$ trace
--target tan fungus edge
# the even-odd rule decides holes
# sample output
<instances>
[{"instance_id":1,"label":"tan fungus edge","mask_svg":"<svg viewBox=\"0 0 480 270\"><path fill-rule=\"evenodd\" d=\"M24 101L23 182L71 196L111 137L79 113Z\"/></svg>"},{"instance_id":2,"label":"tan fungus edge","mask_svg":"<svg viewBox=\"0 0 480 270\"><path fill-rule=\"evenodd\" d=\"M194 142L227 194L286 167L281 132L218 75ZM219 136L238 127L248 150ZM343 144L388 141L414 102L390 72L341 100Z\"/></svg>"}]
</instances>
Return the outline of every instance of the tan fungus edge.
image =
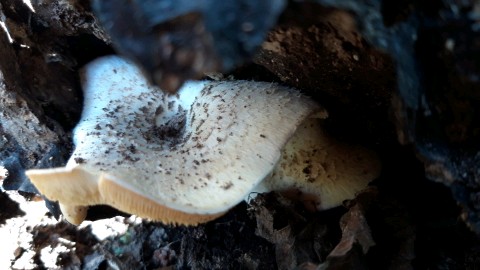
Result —
<instances>
[{"instance_id":1,"label":"tan fungus edge","mask_svg":"<svg viewBox=\"0 0 480 270\"><path fill-rule=\"evenodd\" d=\"M45 196L51 200L60 202L60 206L66 220L73 224L79 225L86 217L88 205L107 204L121 211L132 213L145 218L169 224L182 225L195 225L212 220L225 214L225 212L210 214L197 214L184 212L167 207L128 189L123 187L104 175L96 176L85 171L78 166L73 168L38 169L34 170L28 170L26 174L32 182Z\"/></svg>"},{"instance_id":2,"label":"tan fungus edge","mask_svg":"<svg viewBox=\"0 0 480 270\"><path fill-rule=\"evenodd\" d=\"M219 217L226 213L222 212L214 214L198 214L182 212L157 203L156 202L122 186L109 179L105 176L101 176L98 184L99 190L103 197L103 203L110 205L122 211L135 214L142 217L168 224L183 225L196 225L200 223L204 223Z\"/></svg>"},{"instance_id":3,"label":"tan fungus edge","mask_svg":"<svg viewBox=\"0 0 480 270\"><path fill-rule=\"evenodd\" d=\"M27 170L26 174L31 181L44 196L53 201L59 201L64 205L77 206L97 204L101 203L101 196L98 189L97 180L97 176L82 169L77 166L72 168L66 167L47 169L37 169Z\"/></svg>"}]
</instances>

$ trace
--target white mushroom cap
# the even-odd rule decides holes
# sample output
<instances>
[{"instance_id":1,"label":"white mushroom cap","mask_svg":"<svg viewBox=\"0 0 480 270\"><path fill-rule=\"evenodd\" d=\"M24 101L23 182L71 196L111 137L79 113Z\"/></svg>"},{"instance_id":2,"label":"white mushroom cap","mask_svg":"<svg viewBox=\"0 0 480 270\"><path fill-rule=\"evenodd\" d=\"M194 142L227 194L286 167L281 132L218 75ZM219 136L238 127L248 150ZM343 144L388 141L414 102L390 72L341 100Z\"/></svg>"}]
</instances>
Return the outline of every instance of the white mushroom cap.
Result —
<instances>
[{"instance_id":1,"label":"white mushroom cap","mask_svg":"<svg viewBox=\"0 0 480 270\"><path fill-rule=\"evenodd\" d=\"M28 170L27 174L37 188L49 199L59 201L66 214L66 218L73 223L79 223L84 217L84 205L107 204L126 212L169 223L194 224L212 219L222 214L242 200L265 178L270 174L280 158L282 149L302 121L312 115L324 111L317 104L291 89L270 83L239 81L190 83L183 87L177 95L168 96L158 89L149 86L139 70L132 64L118 57L112 56L93 61L85 70L83 87L85 100L82 117L74 132L75 151L65 168L34 170Z\"/></svg>"}]
</instances>

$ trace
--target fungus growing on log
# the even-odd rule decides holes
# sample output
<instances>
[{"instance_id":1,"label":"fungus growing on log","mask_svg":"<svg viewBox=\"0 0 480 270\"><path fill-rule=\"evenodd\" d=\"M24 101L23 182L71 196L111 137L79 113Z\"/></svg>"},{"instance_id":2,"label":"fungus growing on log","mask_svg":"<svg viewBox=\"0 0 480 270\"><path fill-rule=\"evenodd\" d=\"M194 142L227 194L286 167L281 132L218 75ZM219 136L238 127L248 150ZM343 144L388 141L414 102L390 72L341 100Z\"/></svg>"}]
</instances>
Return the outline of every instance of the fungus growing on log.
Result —
<instances>
[{"instance_id":1,"label":"fungus growing on log","mask_svg":"<svg viewBox=\"0 0 480 270\"><path fill-rule=\"evenodd\" d=\"M325 110L313 101L292 89L271 83L243 81L192 82L187 84L175 95L169 95L149 85L135 65L115 56L108 56L88 64L83 74L84 108L81 120L74 130L75 151L64 168L28 170L27 175L38 189L49 199L58 201L67 220L77 225L85 218L87 206L105 204L135 215L167 223L192 225L208 221L220 216L248 196L251 192L274 190L286 192L293 190L303 201L313 202L314 209L324 209L336 206L346 199L350 199L379 174L380 165L375 153L361 147L348 147L329 138L321 131L319 123L327 115Z\"/></svg>"}]
</instances>

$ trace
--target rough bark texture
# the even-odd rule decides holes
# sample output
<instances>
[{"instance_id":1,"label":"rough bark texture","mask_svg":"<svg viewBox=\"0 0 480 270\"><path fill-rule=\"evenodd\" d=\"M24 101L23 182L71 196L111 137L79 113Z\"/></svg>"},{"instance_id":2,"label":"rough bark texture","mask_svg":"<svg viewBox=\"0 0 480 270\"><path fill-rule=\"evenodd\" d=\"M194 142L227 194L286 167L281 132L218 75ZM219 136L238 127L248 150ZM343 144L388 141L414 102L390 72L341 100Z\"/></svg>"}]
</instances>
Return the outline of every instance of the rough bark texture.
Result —
<instances>
[{"instance_id":1,"label":"rough bark texture","mask_svg":"<svg viewBox=\"0 0 480 270\"><path fill-rule=\"evenodd\" d=\"M79 42L95 40L94 35L106 39L101 29L95 24L92 15L81 7L77 8L66 1L46 1L35 5L36 13L32 12L22 1L1 1L0 6L0 15L5 27L0 36L0 91L2 92L1 107L2 112L1 125L2 144L1 163L8 171L9 177L2 183L3 189L12 189L30 192L36 191L24 174L24 170L30 168L44 168L63 165L68 157L71 145L68 133L75 124L81 112L82 104L81 92L79 85L78 66L88 61L88 49L95 48L97 54L103 47L89 41L84 47ZM54 204L49 204L53 210Z\"/></svg>"},{"instance_id":2,"label":"rough bark texture","mask_svg":"<svg viewBox=\"0 0 480 270\"><path fill-rule=\"evenodd\" d=\"M474 231L480 232L480 218L479 196L480 181L478 168L479 164L479 114L478 93L480 93L478 56L480 51L478 25L479 5L474 1L459 2L453 1L435 1L427 3L413 0L392 3L385 1L343 1L339 3L327 0L317 2L351 10L356 15L363 34L371 43L387 51L396 63L398 93L393 101L393 106L400 141L405 144L413 144L420 157L424 161L427 176L450 187L455 198L463 209L463 216Z\"/></svg>"}]
</instances>

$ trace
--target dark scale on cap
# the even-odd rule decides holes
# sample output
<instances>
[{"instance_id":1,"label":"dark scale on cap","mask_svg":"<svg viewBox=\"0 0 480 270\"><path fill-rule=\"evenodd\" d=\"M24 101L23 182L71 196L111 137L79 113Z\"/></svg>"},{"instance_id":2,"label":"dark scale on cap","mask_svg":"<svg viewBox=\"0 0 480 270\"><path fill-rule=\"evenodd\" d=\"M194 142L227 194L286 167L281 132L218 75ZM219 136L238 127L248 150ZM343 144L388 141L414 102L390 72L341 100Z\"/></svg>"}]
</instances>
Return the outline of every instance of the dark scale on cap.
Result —
<instances>
[{"instance_id":1,"label":"dark scale on cap","mask_svg":"<svg viewBox=\"0 0 480 270\"><path fill-rule=\"evenodd\" d=\"M114 112L118 113L120 110L121 108L122 110L123 106L119 105L114 108Z\"/></svg>"},{"instance_id":2,"label":"dark scale on cap","mask_svg":"<svg viewBox=\"0 0 480 270\"><path fill-rule=\"evenodd\" d=\"M172 111L170 110L172 110L174 105L175 105L175 101L169 101L167 105L168 110Z\"/></svg>"},{"instance_id":3,"label":"dark scale on cap","mask_svg":"<svg viewBox=\"0 0 480 270\"><path fill-rule=\"evenodd\" d=\"M229 182L220 187L223 188L225 190L227 190L233 187L233 183L231 182Z\"/></svg>"},{"instance_id":4,"label":"dark scale on cap","mask_svg":"<svg viewBox=\"0 0 480 270\"><path fill-rule=\"evenodd\" d=\"M83 158L79 157L75 157L74 160L77 164L82 164L86 162L87 161Z\"/></svg>"},{"instance_id":5,"label":"dark scale on cap","mask_svg":"<svg viewBox=\"0 0 480 270\"><path fill-rule=\"evenodd\" d=\"M164 108L162 106L158 106L155 111L155 116L159 116L160 115L164 112Z\"/></svg>"},{"instance_id":6,"label":"dark scale on cap","mask_svg":"<svg viewBox=\"0 0 480 270\"><path fill-rule=\"evenodd\" d=\"M140 161L140 158L138 157L134 157L127 155L124 156L125 160L132 162L136 162Z\"/></svg>"},{"instance_id":7,"label":"dark scale on cap","mask_svg":"<svg viewBox=\"0 0 480 270\"><path fill-rule=\"evenodd\" d=\"M148 107L144 106L143 106L139 109L142 113L147 114L149 111Z\"/></svg>"},{"instance_id":8,"label":"dark scale on cap","mask_svg":"<svg viewBox=\"0 0 480 270\"><path fill-rule=\"evenodd\" d=\"M136 154L137 152L137 151L136 147L132 144L126 148L133 154Z\"/></svg>"}]
</instances>

